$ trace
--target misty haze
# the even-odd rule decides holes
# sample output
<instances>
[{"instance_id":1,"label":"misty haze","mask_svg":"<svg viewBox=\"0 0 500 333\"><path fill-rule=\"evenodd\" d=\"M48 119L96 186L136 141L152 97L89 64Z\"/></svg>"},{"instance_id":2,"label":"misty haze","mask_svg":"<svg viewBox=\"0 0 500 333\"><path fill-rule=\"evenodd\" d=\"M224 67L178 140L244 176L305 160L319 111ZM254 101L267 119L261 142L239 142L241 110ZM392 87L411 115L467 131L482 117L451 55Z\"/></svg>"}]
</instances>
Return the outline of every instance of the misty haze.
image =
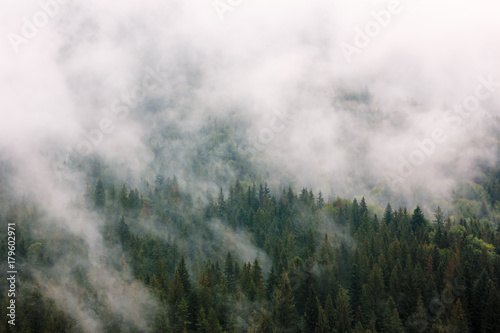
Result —
<instances>
[{"instance_id":1,"label":"misty haze","mask_svg":"<svg viewBox=\"0 0 500 333\"><path fill-rule=\"evenodd\" d=\"M121 0L2 0L0 10L0 167L1 333L188 332L225 333L310 332L314 333L459 332L500 333L500 5L497 1L353 0Z\"/></svg>"}]
</instances>

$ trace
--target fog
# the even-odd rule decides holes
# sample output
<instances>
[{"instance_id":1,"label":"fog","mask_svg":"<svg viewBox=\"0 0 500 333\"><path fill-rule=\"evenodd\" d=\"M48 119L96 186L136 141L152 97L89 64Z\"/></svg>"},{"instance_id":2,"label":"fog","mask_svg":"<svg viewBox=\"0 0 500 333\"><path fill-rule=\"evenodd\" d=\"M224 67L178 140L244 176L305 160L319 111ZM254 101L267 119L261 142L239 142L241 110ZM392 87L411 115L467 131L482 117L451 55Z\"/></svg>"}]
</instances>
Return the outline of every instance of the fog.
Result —
<instances>
[{"instance_id":1,"label":"fog","mask_svg":"<svg viewBox=\"0 0 500 333\"><path fill-rule=\"evenodd\" d=\"M266 179L276 189L290 181L298 187L310 187L327 195L366 196L373 202L399 197L400 203L427 204L436 199L449 198L453 187L478 175L478 164L496 163L496 125L500 103L500 38L499 3L494 1L333 1L260 0L244 1L105 1L3 1L0 5L0 72L0 160L8 160L15 172L10 185L16 196L30 195L62 226L86 241L92 251L102 245L98 235L99 219L83 215L73 220L71 202L84 194L85 172L72 166L71 160L97 156L124 174L128 168L137 176L151 179L161 168L194 192L214 191L237 178L238 172L214 157L204 178L185 167L192 164L200 138L199 131L214 119L233 119L238 122L236 150L251 161L262 179ZM147 299L139 285L131 292ZM50 3L49 15L42 15L44 3ZM56 297L69 305L72 295ZM466 103L467 109L458 112L453 106ZM240 257L248 259L250 255L243 249ZM222 174L225 182L212 179ZM385 24L376 23L375 15ZM153 150L159 142L159 153Z\"/></svg>"},{"instance_id":2,"label":"fog","mask_svg":"<svg viewBox=\"0 0 500 333\"><path fill-rule=\"evenodd\" d=\"M34 171L23 170L23 174L37 174L57 148L76 149L84 155L95 152L109 160L127 164L139 171L153 158L147 141L150 128L160 121L184 132L196 133L209 114L221 116L236 112L248 121L245 149L251 148L255 162L265 161L265 168L286 169L296 184L318 188L326 184L338 194L359 195L369 191L376 185L390 186L393 190L406 191L422 183L438 195L445 195L456 180L469 175L478 159L493 160L488 131L498 107L498 69L499 43L495 36L500 24L493 18L497 4L486 0L480 7L466 1L454 2L404 1L392 3L381 1L348 2L314 1L241 2L230 9L203 2L186 4L179 1L137 3L128 0L117 7L111 2L68 2L57 6L57 11L34 37L24 39L25 43L11 43L10 37L3 40L2 54L4 103L1 136L2 150L16 155L20 164L36 166ZM13 33L23 37L23 16L31 22L42 7L34 2L23 6L8 0L3 5L4 34ZM466 116L458 115L463 121L451 121L453 106L464 101L487 76L492 76L493 92ZM431 139L434 128L441 128L443 141L429 146L426 155L416 153L411 168L401 167L419 147L416 143ZM110 119L110 131L95 139L96 145L80 144L99 127L103 119ZM391 14L373 37L355 32L376 26L375 14ZM136 90L152 71L157 73L144 92ZM275 116L283 113L294 116L283 121ZM156 102L155 113L146 112L151 106L150 99ZM389 13L389 6L394 6L396 14ZM35 183L48 177L36 177Z\"/></svg>"}]
</instances>

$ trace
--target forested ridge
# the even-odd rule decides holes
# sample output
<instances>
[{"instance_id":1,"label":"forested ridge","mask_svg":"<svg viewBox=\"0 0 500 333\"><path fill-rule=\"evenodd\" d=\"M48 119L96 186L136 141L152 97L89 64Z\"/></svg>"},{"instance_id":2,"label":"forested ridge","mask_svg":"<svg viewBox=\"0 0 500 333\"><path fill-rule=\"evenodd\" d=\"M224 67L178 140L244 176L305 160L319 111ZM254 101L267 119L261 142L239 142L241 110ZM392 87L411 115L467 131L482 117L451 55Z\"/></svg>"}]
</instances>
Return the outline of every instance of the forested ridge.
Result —
<instances>
[{"instance_id":1,"label":"forested ridge","mask_svg":"<svg viewBox=\"0 0 500 333\"><path fill-rule=\"evenodd\" d=\"M241 180L202 201L185 192L176 177L168 178L159 174L150 183L143 178L139 189L101 180L99 173L89 177L88 189L75 204L89 210L105 222L99 227L106 246L98 252L97 264L123 273L130 284L142 282L156 302L147 312L146 327L138 327L130 317L117 315L109 309L113 299L102 294L92 274L94 264L77 258L91 256L91 251L82 240L47 220L46 214L28 199L11 204L0 216L3 231L8 223L16 223L18 269L17 332L84 332L83 323L55 301L50 286L52 279L79 294L75 301L101 323L102 332L452 332L500 332L500 228L495 220L498 182L493 172L480 182L486 187L487 199L474 204L479 208L475 211L463 206L464 199L455 199L457 215L449 216L439 208L425 215L420 207L380 207L367 203L365 199L325 198L321 192L290 187L271 189L266 185ZM77 251L70 271L63 274L52 272L53 263ZM7 307L5 278L2 286L3 309ZM7 251L6 239L1 238L1 249ZM6 321L1 331L9 331Z\"/></svg>"}]
</instances>

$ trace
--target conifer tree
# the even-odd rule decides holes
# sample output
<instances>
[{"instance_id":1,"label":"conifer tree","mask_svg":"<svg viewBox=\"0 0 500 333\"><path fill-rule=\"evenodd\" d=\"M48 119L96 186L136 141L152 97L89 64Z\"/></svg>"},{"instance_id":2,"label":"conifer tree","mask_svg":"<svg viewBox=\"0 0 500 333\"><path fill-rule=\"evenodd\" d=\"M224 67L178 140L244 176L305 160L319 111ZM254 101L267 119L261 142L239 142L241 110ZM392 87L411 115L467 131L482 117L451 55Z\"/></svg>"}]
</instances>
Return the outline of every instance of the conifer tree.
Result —
<instances>
[{"instance_id":1,"label":"conifer tree","mask_svg":"<svg viewBox=\"0 0 500 333\"><path fill-rule=\"evenodd\" d=\"M124 183L119 193L118 199L123 209L129 208L128 207L128 197L127 190L126 188Z\"/></svg>"},{"instance_id":2,"label":"conifer tree","mask_svg":"<svg viewBox=\"0 0 500 333\"><path fill-rule=\"evenodd\" d=\"M435 216L435 220L434 221L436 225L436 229L435 242L437 246L442 247L443 243L443 231L444 216L439 205L434 215Z\"/></svg>"},{"instance_id":3,"label":"conifer tree","mask_svg":"<svg viewBox=\"0 0 500 333\"><path fill-rule=\"evenodd\" d=\"M460 333L468 333L469 329L466 315L460 298L458 298L453 307L450 320L448 326L449 331Z\"/></svg>"},{"instance_id":4,"label":"conifer tree","mask_svg":"<svg viewBox=\"0 0 500 333\"><path fill-rule=\"evenodd\" d=\"M382 332L392 333L401 332L405 332L397 310L396 305L390 296L386 304L382 324Z\"/></svg>"},{"instance_id":5,"label":"conifer tree","mask_svg":"<svg viewBox=\"0 0 500 333\"><path fill-rule=\"evenodd\" d=\"M391 203L388 203L385 210L383 220L386 224L391 224L391 223L393 219L393 213L392 208L390 204Z\"/></svg>"},{"instance_id":6,"label":"conifer tree","mask_svg":"<svg viewBox=\"0 0 500 333\"><path fill-rule=\"evenodd\" d=\"M351 271L351 277L350 284L349 293L351 297L351 302L352 308L356 310L361 307L362 297L362 293L363 283L359 266L357 264L353 264Z\"/></svg>"},{"instance_id":7,"label":"conifer tree","mask_svg":"<svg viewBox=\"0 0 500 333\"><path fill-rule=\"evenodd\" d=\"M306 304L304 317L305 321L305 331L314 333L316 331L318 322L319 314L319 301L316 292L314 288L310 288L310 292Z\"/></svg>"},{"instance_id":8,"label":"conifer tree","mask_svg":"<svg viewBox=\"0 0 500 333\"><path fill-rule=\"evenodd\" d=\"M114 184L113 183L109 192L109 198L112 203L114 203L116 199L116 192Z\"/></svg>"},{"instance_id":9,"label":"conifer tree","mask_svg":"<svg viewBox=\"0 0 500 333\"><path fill-rule=\"evenodd\" d=\"M291 287L289 278L287 273L284 269L280 277L280 282L274 293L273 300L273 308L274 310L273 317L276 322L277 327L279 331L293 331L296 327L296 323L297 315L295 306L295 302Z\"/></svg>"},{"instance_id":10,"label":"conifer tree","mask_svg":"<svg viewBox=\"0 0 500 333\"><path fill-rule=\"evenodd\" d=\"M318 194L317 205L318 209L322 209L324 207L325 203L324 199L322 195L322 193L320 190Z\"/></svg>"},{"instance_id":11,"label":"conifer tree","mask_svg":"<svg viewBox=\"0 0 500 333\"><path fill-rule=\"evenodd\" d=\"M212 307L209 309L209 313L207 319L209 330L210 333L222 333L222 327L221 327L215 311Z\"/></svg>"},{"instance_id":12,"label":"conifer tree","mask_svg":"<svg viewBox=\"0 0 500 333\"><path fill-rule=\"evenodd\" d=\"M334 331L334 330L336 326L336 317L335 309L332 298L330 294L328 294L325 304L325 314L327 319L329 330L330 332Z\"/></svg>"},{"instance_id":13,"label":"conifer tree","mask_svg":"<svg viewBox=\"0 0 500 333\"><path fill-rule=\"evenodd\" d=\"M228 252L226 258L224 269L224 272L229 292L233 293L234 292L236 291L236 277L234 269L234 262L232 256L230 252Z\"/></svg>"},{"instance_id":14,"label":"conifer tree","mask_svg":"<svg viewBox=\"0 0 500 333\"><path fill-rule=\"evenodd\" d=\"M104 187L102 182L101 179L99 179L96 186L95 193L95 206L98 207L103 207L105 206L105 202L106 200Z\"/></svg>"},{"instance_id":15,"label":"conifer tree","mask_svg":"<svg viewBox=\"0 0 500 333\"><path fill-rule=\"evenodd\" d=\"M419 206L417 206L414 211L413 214L411 221L411 226L414 232L421 231L426 225L426 220Z\"/></svg>"},{"instance_id":16,"label":"conifer tree","mask_svg":"<svg viewBox=\"0 0 500 333\"><path fill-rule=\"evenodd\" d=\"M361 223L361 217L359 205L356 199L354 199L352 204L351 211L351 218L353 231L356 231L360 225Z\"/></svg>"},{"instance_id":17,"label":"conifer tree","mask_svg":"<svg viewBox=\"0 0 500 333\"><path fill-rule=\"evenodd\" d=\"M362 197L360 204L360 215L363 216L364 214L368 214L368 208L364 197Z\"/></svg>"},{"instance_id":18,"label":"conifer tree","mask_svg":"<svg viewBox=\"0 0 500 333\"><path fill-rule=\"evenodd\" d=\"M350 331L352 320L352 312L347 293L345 289L341 288L340 289L336 299L335 306L335 326L336 332L341 333L345 333Z\"/></svg>"}]
</instances>

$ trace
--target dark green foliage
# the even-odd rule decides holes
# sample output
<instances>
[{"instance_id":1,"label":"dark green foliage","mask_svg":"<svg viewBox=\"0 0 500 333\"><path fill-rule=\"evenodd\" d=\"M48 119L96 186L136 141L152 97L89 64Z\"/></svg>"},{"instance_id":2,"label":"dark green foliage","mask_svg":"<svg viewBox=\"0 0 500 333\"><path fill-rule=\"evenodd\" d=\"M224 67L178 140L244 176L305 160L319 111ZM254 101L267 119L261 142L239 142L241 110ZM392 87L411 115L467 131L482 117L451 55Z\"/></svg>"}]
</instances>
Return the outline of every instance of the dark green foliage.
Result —
<instances>
[{"instance_id":1,"label":"dark green foliage","mask_svg":"<svg viewBox=\"0 0 500 333\"><path fill-rule=\"evenodd\" d=\"M129 206L128 201L128 197L127 190L125 186L125 184L124 183L119 193L119 197L118 197L120 205L121 203L122 208L128 208Z\"/></svg>"},{"instance_id":2,"label":"dark green foliage","mask_svg":"<svg viewBox=\"0 0 500 333\"><path fill-rule=\"evenodd\" d=\"M426 220L419 206L417 206L414 211L412 217L411 222L411 226L413 231L419 231L423 229L426 225Z\"/></svg>"},{"instance_id":3,"label":"dark green foliage","mask_svg":"<svg viewBox=\"0 0 500 333\"><path fill-rule=\"evenodd\" d=\"M359 266L357 264L353 264L351 272L351 276L350 283L349 292L351 299L351 304L353 309L361 308L362 304L363 284L362 277L362 273Z\"/></svg>"},{"instance_id":4,"label":"dark green foliage","mask_svg":"<svg viewBox=\"0 0 500 333\"><path fill-rule=\"evenodd\" d=\"M102 181L96 177L89 184L97 183L94 191L95 211L104 222L101 230L110 253L119 252L118 258L104 257L101 264L120 271L132 281L146 287L158 305L145 319L150 332L314 332L419 332L423 328L429 332L500 332L499 312L500 306L500 238L498 228L489 218L494 207L486 200L488 214L481 219L445 217L439 206L430 224L418 205L410 216L405 208L394 210L388 203L381 221L372 213L383 209L368 205L363 197L360 201L339 198L326 202L320 191L316 198L309 188L296 193L290 185L274 193L268 185L239 181L208 196L206 203L197 202L184 192L177 179L159 176L132 189L122 185L118 194L112 185L106 193ZM67 236L58 228L41 227L35 208L20 205L0 214L1 227L15 221L19 260L31 269L49 272L55 260L71 248L81 247L80 253L87 254L84 243ZM22 277L19 327L22 332L83 331L78 321L53 302L42 285L37 285L33 272L26 270ZM71 272L71 286L78 290L81 304L95 311L104 332L141 332L127 318L114 312L90 279L91 266L82 261Z\"/></svg>"},{"instance_id":5,"label":"dark green foliage","mask_svg":"<svg viewBox=\"0 0 500 333\"><path fill-rule=\"evenodd\" d=\"M95 191L95 207L104 207L104 206L106 202L106 197L104 187L102 182L101 179L99 179L96 186Z\"/></svg>"},{"instance_id":6,"label":"dark green foliage","mask_svg":"<svg viewBox=\"0 0 500 333\"><path fill-rule=\"evenodd\" d=\"M297 321L298 318L297 313L295 306L295 300L292 291L289 278L287 273L284 270L281 275L279 284L275 291L272 303L274 311L273 316L277 328L281 331L292 331L296 329Z\"/></svg>"},{"instance_id":7,"label":"dark green foliage","mask_svg":"<svg viewBox=\"0 0 500 333\"><path fill-rule=\"evenodd\" d=\"M319 313L319 306L320 306L318 298L316 292L314 288L310 288L310 291L306 303L304 316L305 324L305 332L310 332L314 333L318 329Z\"/></svg>"},{"instance_id":8,"label":"dark green foliage","mask_svg":"<svg viewBox=\"0 0 500 333\"><path fill-rule=\"evenodd\" d=\"M334 327L336 332L341 333L345 333L350 331L352 322L352 312L347 293L345 289L341 288L337 296L335 303L335 322Z\"/></svg>"},{"instance_id":9,"label":"dark green foliage","mask_svg":"<svg viewBox=\"0 0 500 333\"><path fill-rule=\"evenodd\" d=\"M388 203L385 210L383 220L386 224L390 224L392 222L393 218L393 213L392 208L390 204L391 203Z\"/></svg>"}]
</instances>

